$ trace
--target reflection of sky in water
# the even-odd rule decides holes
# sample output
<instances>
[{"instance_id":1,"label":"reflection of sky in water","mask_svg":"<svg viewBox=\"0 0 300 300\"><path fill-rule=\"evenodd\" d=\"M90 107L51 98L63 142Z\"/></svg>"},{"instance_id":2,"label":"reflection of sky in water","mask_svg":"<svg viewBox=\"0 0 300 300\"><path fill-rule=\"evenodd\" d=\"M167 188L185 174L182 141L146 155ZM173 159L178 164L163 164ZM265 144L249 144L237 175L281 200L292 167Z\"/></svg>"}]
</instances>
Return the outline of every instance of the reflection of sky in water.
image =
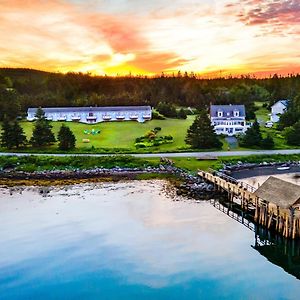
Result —
<instances>
[{"instance_id":1,"label":"reflection of sky in water","mask_svg":"<svg viewBox=\"0 0 300 300\"><path fill-rule=\"evenodd\" d=\"M56 189L50 192L50 196L45 198L36 192L26 191L21 195L16 193L11 196L3 189L0 198L0 291L1 299L34 298L53 299L57 298L106 299L202 299L212 298L245 299L285 298L296 299L295 295L300 292L300 282L276 266L270 263L249 246L254 243L254 234L207 203L196 203L192 201L173 201L161 191L162 182L135 182L129 183L75 186L71 189Z\"/></svg>"}]
</instances>

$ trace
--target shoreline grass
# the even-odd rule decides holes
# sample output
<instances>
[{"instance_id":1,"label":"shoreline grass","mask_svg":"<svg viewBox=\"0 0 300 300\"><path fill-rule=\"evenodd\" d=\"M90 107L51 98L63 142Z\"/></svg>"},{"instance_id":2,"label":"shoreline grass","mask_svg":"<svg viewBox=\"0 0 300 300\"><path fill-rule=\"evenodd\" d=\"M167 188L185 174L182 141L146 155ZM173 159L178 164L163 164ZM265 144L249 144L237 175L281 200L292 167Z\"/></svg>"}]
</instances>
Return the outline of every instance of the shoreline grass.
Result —
<instances>
[{"instance_id":1,"label":"shoreline grass","mask_svg":"<svg viewBox=\"0 0 300 300\"><path fill-rule=\"evenodd\" d=\"M140 158L128 155L101 156L97 157L91 156L41 156L32 155L28 156L0 156L0 171L10 170L27 172L42 171L50 171L54 170L69 171L91 170L97 168L111 169L115 167L133 169L145 169L148 167L158 167L161 165L160 158ZM282 155L278 154L272 155L260 155L220 157L215 160L202 160L192 157L187 157L169 158L169 160L173 162L176 167L192 172L196 172L198 169L206 171L210 168L217 169L222 168L224 164L250 163L277 162L281 162L282 163L292 161L300 162L300 154Z\"/></svg>"}]
</instances>

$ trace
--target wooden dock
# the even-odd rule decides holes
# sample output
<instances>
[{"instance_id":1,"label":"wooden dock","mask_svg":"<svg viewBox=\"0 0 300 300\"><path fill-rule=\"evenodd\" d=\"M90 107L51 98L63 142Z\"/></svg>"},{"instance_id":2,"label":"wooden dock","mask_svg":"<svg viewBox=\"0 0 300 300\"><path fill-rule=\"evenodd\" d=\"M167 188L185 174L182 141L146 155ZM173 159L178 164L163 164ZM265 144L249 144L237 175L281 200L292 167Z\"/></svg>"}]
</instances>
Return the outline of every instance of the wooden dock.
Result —
<instances>
[{"instance_id":1,"label":"wooden dock","mask_svg":"<svg viewBox=\"0 0 300 300\"><path fill-rule=\"evenodd\" d=\"M256 224L261 225L267 228L275 231L284 237L293 239L300 238L300 186L284 181L274 177L270 177L264 184L257 189L249 185L239 181L220 172L211 170L210 172L199 171L198 175L204 179L204 180L213 184L216 191L227 193L229 203L234 201L240 204L241 209L247 212L254 210L254 220Z\"/></svg>"}]
</instances>

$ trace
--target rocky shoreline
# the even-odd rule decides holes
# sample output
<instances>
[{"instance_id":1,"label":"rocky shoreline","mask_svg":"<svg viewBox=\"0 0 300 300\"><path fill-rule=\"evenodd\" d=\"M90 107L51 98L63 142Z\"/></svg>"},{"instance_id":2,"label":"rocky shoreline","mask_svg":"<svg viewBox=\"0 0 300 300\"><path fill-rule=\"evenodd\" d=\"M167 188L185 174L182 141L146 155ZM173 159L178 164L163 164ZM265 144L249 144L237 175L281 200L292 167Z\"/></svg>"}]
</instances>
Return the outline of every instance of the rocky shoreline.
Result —
<instances>
[{"instance_id":1,"label":"rocky shoreline","mask_svg":"<svg viewBox=\"0 0 300 300\"><path fill-rule=\"evenodd\" d=\"M10 170L0 171L0 185L8 186L19 185L42 185L48 182L48 185L55 182L64 185L85 181L101 181L102 179L106 181L131 180L135 180L140 178L139 175L157 175L157 177L170 176L177 180L175 185L177 189L177 195L186 195L186 196L198 199L210 199L215 194L213 185L205 182L202 178L193 175L185 171L170 164L162 164L158 167L136 168L122 168L116 167L111 169L103 168L97 168L86 170L62 170L40 171L29 172Z\"/></svg>"},{"instance_id":2,"label":"rocky shoreline","mask_svg":"<svg viewBox=\"0 0 300 300\"><path fill-rule=\"evenodd\" d=\"M147 175L153 175L153 178L165 178L171 177L175 179L176 183L173 181L177 189L177 194L199 199L210 199L216 196L216 192L212 184L205 182L201 177L193 175L182 169L175 167L172 162L167 159L163 159L159 167L133 168L125 168L115 167L110 169L106 168L81 169L69 170L59 170L39 171L29 172L12 170L4 170L0 171L0 185L6 186L23 185L67 185L82 182L110 181L129 180L135 180L147 178ZM284 163L273 162L269 163L240 163L233 165L225 165L220 172L235 178L239 178L250 177L257 172L275 172L271 168L275 169ZM283 164L294 171L296 169L300 171L300 162L288 162Z\"/></svg>"}]
</instances>

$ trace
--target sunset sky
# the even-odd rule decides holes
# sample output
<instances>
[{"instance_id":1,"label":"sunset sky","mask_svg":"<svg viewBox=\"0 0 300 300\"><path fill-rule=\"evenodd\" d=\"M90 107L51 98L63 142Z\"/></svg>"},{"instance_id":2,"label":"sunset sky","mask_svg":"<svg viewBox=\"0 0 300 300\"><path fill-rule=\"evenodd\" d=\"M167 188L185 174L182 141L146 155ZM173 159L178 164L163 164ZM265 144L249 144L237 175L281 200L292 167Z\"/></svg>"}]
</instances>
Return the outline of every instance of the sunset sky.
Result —
<instances>
[{"instance_id":1,"label":"sunset sky","mask_svg":"<svg viewBox=\"0 0 300 300\"><path fill-rule=\"evenodd\" d=\"M24 67L59 72L77 71L111 75L138 74L156 74L181 71L194 72L209 76L236 74L264 74L300 72L300 0L163 0L7 0L0 0L0 67Z\"/></svg>"}]
</instances>

